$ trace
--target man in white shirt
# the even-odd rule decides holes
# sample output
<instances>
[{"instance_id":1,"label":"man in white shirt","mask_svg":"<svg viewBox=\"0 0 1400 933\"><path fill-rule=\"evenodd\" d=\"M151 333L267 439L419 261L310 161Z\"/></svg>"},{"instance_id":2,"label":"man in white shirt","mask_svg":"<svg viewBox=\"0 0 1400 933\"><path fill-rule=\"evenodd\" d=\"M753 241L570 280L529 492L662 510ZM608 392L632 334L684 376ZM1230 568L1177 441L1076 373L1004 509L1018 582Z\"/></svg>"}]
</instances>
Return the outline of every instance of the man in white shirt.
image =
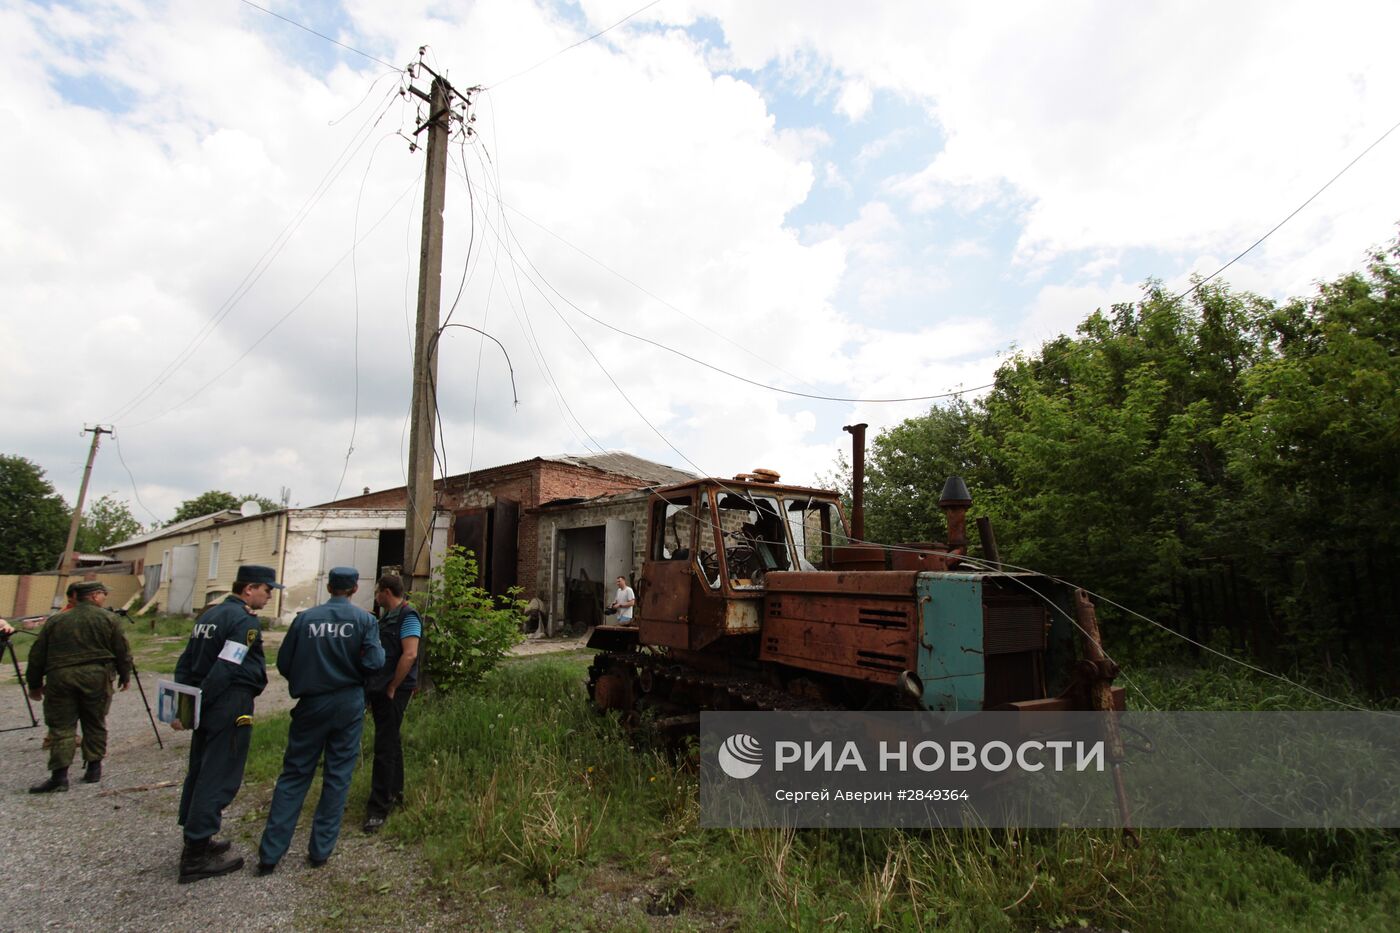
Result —
<instances>
[{"instance_id":1,"label":"man in white shirt","mask_svg":"<svg viewBox=\"0 0 1400 933\"><path fill-rule=\"evenodd\" d=\"M616 610L616 619L618 624L631 624L633 617L633 608L635 604L635 593L627 584L626 578L619 575L616 579L617 588L611 607Z\"/></svg>"}]
</instances>

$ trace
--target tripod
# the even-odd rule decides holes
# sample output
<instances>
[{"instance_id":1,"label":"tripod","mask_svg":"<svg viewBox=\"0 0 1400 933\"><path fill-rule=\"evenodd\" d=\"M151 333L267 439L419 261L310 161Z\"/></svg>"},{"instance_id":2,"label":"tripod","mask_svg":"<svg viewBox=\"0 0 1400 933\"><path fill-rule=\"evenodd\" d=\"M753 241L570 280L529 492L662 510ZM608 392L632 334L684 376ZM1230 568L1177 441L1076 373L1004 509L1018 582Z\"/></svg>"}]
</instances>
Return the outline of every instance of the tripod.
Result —
<instances>
[{"instance_id":1,"label":"tripod","mask_svg":"<svg viewBox=\"0 0 1400 933\"><path fill-rule=\"evenodd\" d=\"M5 652L8 651L18 684L24 697L25 704L31 720L31 725L4 728L0 729L0 733L35 728L39 725L38 721L35 717L33 709L23 678L14 648L9 635L2 635L0 639L0 659L2 659Z\"/></svg>"}]
</instances>

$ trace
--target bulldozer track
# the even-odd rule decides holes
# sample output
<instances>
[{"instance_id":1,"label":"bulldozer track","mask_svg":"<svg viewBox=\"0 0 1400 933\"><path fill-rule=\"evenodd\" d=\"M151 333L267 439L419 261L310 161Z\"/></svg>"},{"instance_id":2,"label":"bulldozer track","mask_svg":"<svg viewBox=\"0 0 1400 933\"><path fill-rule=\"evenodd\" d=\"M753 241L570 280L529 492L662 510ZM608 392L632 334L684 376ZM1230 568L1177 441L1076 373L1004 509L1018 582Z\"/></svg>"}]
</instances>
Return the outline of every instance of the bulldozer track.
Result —
<instances>
[{"instance_id":1,"label":"bulldozer track","mask_svg":"<svg viewBox=\"0 0 1400 933\"><path fill-rule=\"evenodd\" d=\"M638 712L653 708L659 713L693 713L709 710L745 711L818 711L831 708L826 704L794 695L774 686L741 676L705 673L658 655L640 652L599 652L589 670L588 688L590 697L601 708L629 709ZM603 683L603 702L599 698L599 683L610 676L626 679L626 684Z\"/></svg>"}]
</instances>

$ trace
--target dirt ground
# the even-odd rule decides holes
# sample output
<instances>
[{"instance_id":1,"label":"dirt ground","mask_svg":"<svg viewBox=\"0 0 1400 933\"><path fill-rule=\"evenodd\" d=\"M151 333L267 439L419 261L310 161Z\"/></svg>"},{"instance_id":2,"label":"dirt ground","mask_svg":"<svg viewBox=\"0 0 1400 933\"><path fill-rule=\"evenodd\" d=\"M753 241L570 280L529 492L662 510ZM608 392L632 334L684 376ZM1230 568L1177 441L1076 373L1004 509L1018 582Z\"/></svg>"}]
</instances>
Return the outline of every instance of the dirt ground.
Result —
<instances>
[{"instance_id":1,"label":"dirt ground","mask_svg":"<svg viewBox=\"0 0 1400 933\"><path fill-rule=\"evenodd\" d=\"M304 863L305 829L320 786L314 786L303 811L303 824L276 874L256 877L256 849L272 787L245 787L225 813L223 832L248 862L240 872L183 886L177 883L177 866L182 837L175 818L190 738L160 725L164 748L159 748L135 683L128 691L116 693L108 718L109 744L101 785L81 784L81 761L75 761L70 792L30 796L26 788L47 775L42 713L35 704L40 727L0 733L0 930L266 930L334 926L344 907L335 900L344 890L360 890L377 900L415 903L415 878L426 876L412 854L362 832L347 822L334 855L326 867L312 870ZM0 673L0 729L28 725L29 719L11 665ZM269 686L257 702L256 714L263 716L291 707L285 684L269 663ZM412 916L410 926L449 928L459 925L449 916ZM267 651L273 658L282 633L269 632ZM154 698L156 674L142 675L148 697Z\"/></svg>"}]
</instances>

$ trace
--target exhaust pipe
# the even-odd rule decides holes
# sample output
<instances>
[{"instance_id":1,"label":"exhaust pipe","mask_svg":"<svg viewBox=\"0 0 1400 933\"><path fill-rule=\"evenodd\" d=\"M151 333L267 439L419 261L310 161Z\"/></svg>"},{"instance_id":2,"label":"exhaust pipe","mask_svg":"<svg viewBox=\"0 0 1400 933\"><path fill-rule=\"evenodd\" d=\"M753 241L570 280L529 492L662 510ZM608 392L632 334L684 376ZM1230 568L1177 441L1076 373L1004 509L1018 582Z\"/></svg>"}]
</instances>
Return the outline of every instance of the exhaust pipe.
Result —
<instances>
[{"instance_id":1,"label":"exhaust pipe","mask_svg":"<svg viewBox=\"0 0 1400 933\"><path fill-rule=\"evenodd\" d=\"M947 544L950 552L958 554L967 554L966 513L972 502L967 486L961 477L955 475L949 477L944 486L938 503L940 508L944 511L948 528L948 537Z\"/></svg>"},{"instance_id":2,"label":"exhaust pipe","mask_svg":"<svg viewBox=\"0 0 1400 933\"><path fill-rule=\"evenodd\" d=\"M864 482L865 440L866 423L844 426L843 430L849 432L853 436L852 467L852 508L851 527L852 537L859 542L864 542L865 537L863 504Z\"/></svg>"}]
</instances>

